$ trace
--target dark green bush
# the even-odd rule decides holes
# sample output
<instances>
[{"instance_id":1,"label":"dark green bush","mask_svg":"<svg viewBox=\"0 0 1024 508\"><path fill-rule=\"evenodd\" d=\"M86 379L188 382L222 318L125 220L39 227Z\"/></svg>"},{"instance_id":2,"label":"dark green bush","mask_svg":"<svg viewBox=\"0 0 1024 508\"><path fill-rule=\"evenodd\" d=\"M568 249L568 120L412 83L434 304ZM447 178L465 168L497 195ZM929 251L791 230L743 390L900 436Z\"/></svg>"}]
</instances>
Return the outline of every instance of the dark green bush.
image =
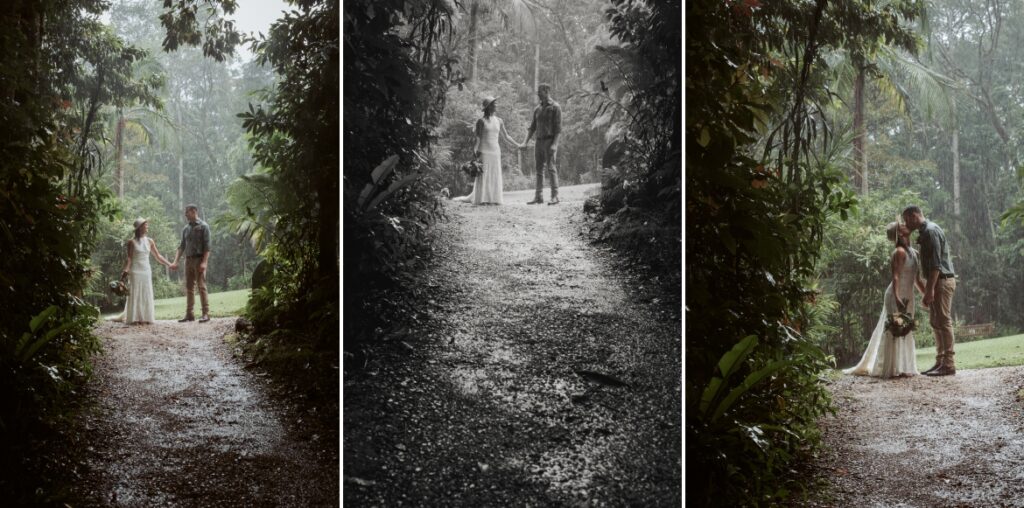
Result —
<instances>
[{"instance_id":1,"label":"dark green bush","mask_svg":"<svg viewBox=\"0 0 1024 508\"><path fill-rule=\"evenodd\" d=\"M708 0L689 3L686 18L691 32L699 30L704 37L687 39L687 93L686 154L687 158L686 383L687 502L695 506L768 506L779 503L803 485L786 476L795 462L807 457L819 438L817 419L831 410L828 395L819 376L833 364L810 333L828 318L813 306L817 263L828 217L846 218L855 202L841 169L843 151L819 105L830 100L826 87L831 74L820 52L840 46L856 53L866 50L860 45L882 40L912 49L915 41L905 22L916 17L920 4L898 2L881 6L847 3L781 3L717 2Z\"/></svg>"},{"instance_id":2,"label":"dark green bush","mask_svg":"<svg viewBox=\"0 0 1024 508\"><path fill-rule=\"evenodd\" d=\"M437 41L449 36L454 6L436 1L407 11L402 2L388 4L366 1L346 2L344 75L346 88L343 133L346 150L344 181L344 306L346 318L343 326L344 350L356 353L412 312L420 287L415 283L418 269L424 267L431 257L435 222L441 218L439 169L453 159L447 150L429 151L433 128L439 124L448 90L457 80L453 59ZM414 30L402 30L399 25L416 26Z\"/></svg>"}]
</instances>

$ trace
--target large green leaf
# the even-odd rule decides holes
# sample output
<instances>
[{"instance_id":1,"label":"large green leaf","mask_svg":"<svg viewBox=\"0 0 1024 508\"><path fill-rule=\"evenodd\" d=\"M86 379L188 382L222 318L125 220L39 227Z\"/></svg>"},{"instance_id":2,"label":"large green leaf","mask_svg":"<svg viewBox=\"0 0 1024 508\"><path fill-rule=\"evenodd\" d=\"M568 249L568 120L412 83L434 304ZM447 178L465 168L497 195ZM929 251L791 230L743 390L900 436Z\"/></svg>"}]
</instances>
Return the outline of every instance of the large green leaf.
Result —
<instances>
[{"instance_id":1,"label":"large green leaf","mask_svg":"<svg viewBox=\"0 0 1024 508\"><path fill-rule=\"evenodd\" d=\"M738 369L747 356L751 353L758 343L758 338L754 335L750 335L743 339L733 347L730 351L723 355L718 364L718 367L724 380L728 380L731 375Z\"/></svg>"},{"instance_id":2,"label":"large green leaf","mask_svg":"<svg viewBox=\"0 0 1024 508\"><path fill-rule=\"evenodd\" d=\"M419 178L419 174L415 174L411 175L408 175L394 182L384 191L380 193L366 206L366 210L373 210L378 205L400 189Z\"/></svg>"},{"instance_id":3,"label":"large green leaf","mask_svg":"<svg viewBox=\"0 0 1024 508\"><path fill-rule=\"evenodd\" d=\"M792 364L792 360L780 360L771 363L765 367L748 375L746 379L739 385L732 390L719 404L711 416L711 422L715 421L733 406L740 397L768 376Z\"/></svg>"},{"instance_id":4,"label":"large green leaf","mask_svg":"<svg viewBox=\"0 0 1024 508\"><path fill-rule=\"evenodd\" d=\"M713 402L719 398L720 394L726 387L726 382L729 378L739 367L745 359L753 350L757 344L757 337L753 335L744 338L729 351L724 354L718 363L721 376L717 376L711 379L708 385L703 392L699 407L700 413L706 415Z\"/></svg>"},{"instance_id":5,"label":"large green leaf","mask_svg":"<svg viewBox=\"0 0 1024 508\"><path fill-rule=\"evenodd\" d=\"M393 171L399 159L397 155L392 155L375 168L371 173L371 180L373 184L379 186L383 180L385 178Z\"/></svg>"},{"instance_id":6,"label":"large green leaf","mask_svg":"<svg viewBox=\"0 0 1024 508\"><path fill-rule=\"evenodd\" d=\"M56 305L51 305L36 316L30 321L29 327L31 332L35 333L45 321L49 319L58 309Z\"/></svg>"},{"instance_id":7,"label":"large green leaf","mask_svg":"<svg viewBox=\"0 0 1024 508\"><path fill-rule=\"evenodd\" d=\"M75 324L74 321L69 321L56 328L51 330L37 340L26 350L21 354L21 361L26 362L34 356L38 350L62 332L66 330Z\"/></svg>"},{"instance_id":8,"label":"large green leaf","mask_svg":"<svg viewBox=\"0 0 1024 508\"><path fill-rule=\"evenodd\" d=\"M357 199L357 203L360 208L371 209L372 205L367 206L367 202L373 194L379 187L381 183L394 169L398 161L398 155L392 155L376 167L371 173L371 179L370 183L366 184Z\"/></svg>"}]
</instances>

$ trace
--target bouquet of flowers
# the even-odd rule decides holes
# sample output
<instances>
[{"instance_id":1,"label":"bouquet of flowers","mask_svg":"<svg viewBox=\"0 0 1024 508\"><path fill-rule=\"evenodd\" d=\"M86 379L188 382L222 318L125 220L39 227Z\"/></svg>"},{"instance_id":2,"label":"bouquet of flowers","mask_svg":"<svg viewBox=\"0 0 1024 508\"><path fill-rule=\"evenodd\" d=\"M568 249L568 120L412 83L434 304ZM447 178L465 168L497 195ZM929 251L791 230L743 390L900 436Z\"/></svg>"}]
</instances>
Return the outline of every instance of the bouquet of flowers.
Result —
<instances>
[{"instance_id":1,"label":"bouquet of flowers","mask_svg":"<svg viewBox=\"0 0 1024 508\"><path fill-rule=\"evenodd\" d=\"M474 179L478 176L482 174L484 170L483 166L479 160L474 159L464 164L459 168L471 179Z\"/></svg>"},{"instance_id":2,"label":"bouquet of flowers","mask_svg":"<svg viewBox=\"0 0 1024 508\"><path fill-rule=\"evenodd\" d=\"M123 296L127 295L128 291L127 287L123 281L117 280L119 281L111 281L108 285L109 289L117 296Z\"/></svg>"},{"instance_id":3,"label":"bouquet of flowers","mask_svg":"<svg viewBox=\"0 0 1024 508\"><path fill-rule=\"evenodd\" d=\"M120 296L124 296L128 294L128 288L126 284L125 285L126 274L122 274L119 280L109 282L108 287L115 295Z\"/></svg>"},{"instance_id":4,"label":"bouquet of flowers","mask_svg":"<svg viewBox=\"0 0 1024 508\"><path fill-rule=\"evenodd\" d=\"M913 316L906 311L906 300L901 302L897 302L897 312L891 313L887 318L885 325L885 329L891 333L894 338L897 338L905 336L917 328L917 323Z\"/></svg>"}]
</instances>

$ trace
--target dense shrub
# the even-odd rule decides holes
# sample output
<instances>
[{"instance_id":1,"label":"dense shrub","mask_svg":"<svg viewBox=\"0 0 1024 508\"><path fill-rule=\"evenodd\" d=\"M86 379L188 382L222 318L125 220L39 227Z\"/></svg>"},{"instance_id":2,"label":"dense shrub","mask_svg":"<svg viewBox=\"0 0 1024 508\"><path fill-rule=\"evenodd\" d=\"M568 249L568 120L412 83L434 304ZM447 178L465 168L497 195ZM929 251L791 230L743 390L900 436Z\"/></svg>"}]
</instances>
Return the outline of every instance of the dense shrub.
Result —
<instances>
[{"instance_id":1,"label":"dense shrub","mask_svg":"<svg viewBox=\"0 0 1024 508\"><path fill-rule=\"evenodd\" d=\"M40 481L22 459L34 440L59 423L90 371L90 358L98 349L98 340L89 333L98 311L83 300L92 267L88 259L97 242L100 219L114 217L110 192L96 182L101 169L96 128L103 104L155 103L151 88L157 80L136 81L132 76L133 65L145 55L112 35L97 19L105 4L85 0L65 2L12 2L0 12L0 118L0 165L0 303L4 318L0 324L0 432L0 487L8 504L40 503L32 487Z\"/></svg>"},{"instance_id":2,"label":"dense shrub","mask_svg":"<svg viewBox=\"0 0 1024 508\"><path fill-rule=\"evenodd\" d=\"M396 324L399 316L408 315L421 288L414 283L416 272L430 260L433 225L441 216L439 171L455 160L448 150L427 151L433 128L439 124L449 87L455 82L454 62L438 42L450 34L454 6L440 2L400 2L383 5L377 2L358 1L345 4L345 67L344 140L346 148L344 178L344 239L345 319L343 331L345 351L357 351ZM455 123L476 121L466 110L465 118L452 119ZM452 149L472 149L460 143ZM416 29L398 29L402 24Z\"/></svg>"},{"instance_id":3,"label":"dense shrub","mask_svg":"<svg viewBox=\"0 0 1024 508\"><path fill-rule=\"evenodd\" d=\"M687 157L686 384L687 502L696 506L772 505L789 496L793 486L785 480L791 465L811 450L818 440L817 419L830 410L829 396L819 377L833 363L808 333L810 325L828 323L826 312L836 304L825 297L815 308L814 275L827 222L830 216L846 217L855 202L842 173L843 152L832 137L821 134L831 130L817 105L826 102L829 69L817 52L842 46L860 52L864 41L887 40L913 50L914 39L904 21L915 18L919 6L900 3L877 6L820 2L802 4L698 1L688 4L687 24L704 37L687 39L687 110Z\"/></svg>"},{"instance_id":4,"label":"dense shrub","mask_svg":"<svg viewBox=\"0 0 1024 508\"><path fill-rule=\"evenodd\" d=\"M681 2L635 2L613 1L606 14L611 39L608 44L597 46L588 57L591 68L591 91L575 94L575 103L582 104L590 100L594 118L590 126L600 125L611 150L618 154L613 163L606 155L604 172L592 167L581 173L588 182L602 181L602 193L598 209L605 215L597 218L596 239L614 246L634 259L651 266L653 272L664 275L669 288L676 291L680 284L681 234L682 213L679 200L682 176L680 111L682 74L678 42L681 32Z\"/></svg>"},{"instance_id":5,"label":"dense shrub","mask_svg":"<svg viewBox=\"0 0 1024 508\"><path fill-rule=\"evenodd\" d=\"M301 10L288 12L272 25L268 37L253 44L260 61L272 67L279 77L275 90L268 97L268 107L252 107L239 115L247 132L253 159L264 171L246 177L260 186L266 197L257 202L244 203L244 209L235 211L255 226L242 231L251 236L257 229L265 231L260 255L273 267L266 290L254 291L249 303L248 311L261 334L283 327L315 338L317 348L329 353L325 357L334 358L338 349L337 333L339 317L337 280L339 243L337 236L339 221L337 204L340 199L338 169L340 159L337 138L338 129L339 51L338 39L339 3L335 0L305 2Z\"/></svg>"}]
</instances>

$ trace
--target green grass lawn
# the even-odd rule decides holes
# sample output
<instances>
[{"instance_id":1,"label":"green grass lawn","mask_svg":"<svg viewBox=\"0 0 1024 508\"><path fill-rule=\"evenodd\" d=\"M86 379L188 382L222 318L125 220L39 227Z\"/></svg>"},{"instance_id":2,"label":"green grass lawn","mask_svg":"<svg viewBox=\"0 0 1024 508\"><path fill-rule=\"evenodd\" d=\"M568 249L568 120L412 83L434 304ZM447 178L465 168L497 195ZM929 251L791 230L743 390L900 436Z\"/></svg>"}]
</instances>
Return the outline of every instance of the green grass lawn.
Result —
<instances>
[{"instance_id":1,"label":"green grass lawn","mask_svg":"<svg viewBox=\"0 0 1024 508\"><path fill-rule=\"evenodd\" d=\"M954 344L956 369L973 369L995 367L1024 365L1024 334ZM934 365L935 355L935 347L918 349L916 356L919 370L924 370Z\"/></svg>"},{"instance_id":2,"label":"green grass lawn","mask_svg":"<svg viewBox=\"0 0 1024 508\"><path fill-rule=\"evenodd\" d=\"M240 290L209 294L210 317L223 317L240 315L248 302L250 291L249 289ZM180 297L155 300L155 319L160 320L179 319L184 316L186 307L185 296ZM195 304L195 318L199 318L201 313L200 302L197 293ZM103 316L108 317L118 313Z\"/></svg>"}]
</instances>

